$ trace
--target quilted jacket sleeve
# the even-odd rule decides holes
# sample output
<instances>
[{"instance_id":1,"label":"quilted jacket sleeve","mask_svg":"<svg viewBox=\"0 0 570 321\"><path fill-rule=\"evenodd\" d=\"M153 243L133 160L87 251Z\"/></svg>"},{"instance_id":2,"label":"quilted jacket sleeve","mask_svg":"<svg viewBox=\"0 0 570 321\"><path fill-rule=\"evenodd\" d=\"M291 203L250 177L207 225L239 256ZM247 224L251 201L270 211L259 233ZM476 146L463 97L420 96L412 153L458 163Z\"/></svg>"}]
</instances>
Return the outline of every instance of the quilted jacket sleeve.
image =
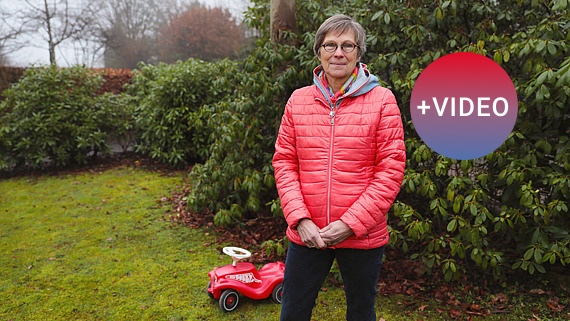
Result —
<instances>
[{"instance_id":1,"label":"quilted jacket sleeve","mask_svg":"<svg viewBox=\"0 0 570 321\"><path fill-rule=\"evenodd\" d=\"M275 152L273 159L274 174L284 216L289 226L294 229L300 220L304 218L310 218L310 214L305 204L301 191L299 177L299 167L296 144L295 131L292 114L292 101L294 98L294 93L286 104L275 146Z\"/></svg>"},{"instance_id":2,"label":"quilted jacket sleeve","mask_svg":"<svg viewBox=\"0 0 570 321\"><path fill-rule=\"evenodd\" d=\"M341 218L353 231L357 237L364 237L373 227L386 224L386 215L399 192L403 178L406 159L403 128L400 112L394 96L391 91L386 90L382 100L381 113L375 135L376 146L375 167L373 178L361 196L352 204Z\"/></svg>"}]
</instances>

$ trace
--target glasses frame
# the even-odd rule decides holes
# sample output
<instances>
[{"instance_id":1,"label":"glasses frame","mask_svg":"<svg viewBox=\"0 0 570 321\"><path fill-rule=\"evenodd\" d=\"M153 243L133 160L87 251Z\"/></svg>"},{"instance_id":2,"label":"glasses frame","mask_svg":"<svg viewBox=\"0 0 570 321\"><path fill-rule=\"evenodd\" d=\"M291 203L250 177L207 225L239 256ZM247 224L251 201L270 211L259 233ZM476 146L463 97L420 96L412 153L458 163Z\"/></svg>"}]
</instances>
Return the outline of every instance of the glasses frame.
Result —
<instances>
[{"instance_id":1,"label":"glasses frame","mask_svg":"<svg viewBox=\"0 0 570 321\"><path fill-rule=\"evenodd\" d=\"M352 42L347 42L340 44L340 45L334 42L328 42L326 43L321 45L325 51L329 53L333 53L336 52L339 46L341 47L341 51L342 51L345 53L350 53L354 52L356 48L359 48L359 45L351 43ZM328 50L326 46L330 44L334 44L335 46L334 50L330 51ZM345 47L347 44L354 46L352 50L347 51Z\"/></svg>"}]
</instances>

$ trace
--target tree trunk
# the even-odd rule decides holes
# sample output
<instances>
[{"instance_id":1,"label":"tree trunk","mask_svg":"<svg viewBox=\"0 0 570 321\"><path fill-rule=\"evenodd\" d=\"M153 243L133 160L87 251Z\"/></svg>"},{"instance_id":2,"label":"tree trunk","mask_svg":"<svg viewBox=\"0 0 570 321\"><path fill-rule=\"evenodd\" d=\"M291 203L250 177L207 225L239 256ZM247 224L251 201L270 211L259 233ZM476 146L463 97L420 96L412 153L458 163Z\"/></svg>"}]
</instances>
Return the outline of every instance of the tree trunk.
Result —
<instances>
[{"instance_id":1,"label":"tree trunk","mask_svg":"<svg viewBox=\"0 0 570 321\"><path fill-rule=\"evenodd\" d=\"M295 33L297 31L296 22L296 15L295 11L296 9L295 0L271 0L270 5L270 26L271 40L274 42L284 44L293 44L291 38L286 37L286 32L291 32Z\"/></svg>"},{"instance_id":2,"label":"tree trunk","mask_svg":"<svg viewBox=\"0 0 570 321\"><path fill-rule=\"evenodd\" d=\"M50 64L54 66L56 65L55 46L51 25L51 14L49 9L48 2L47 0L44 0L46 24L48 36L48 40L49 54Z\"/></svg>"}]
</instances>

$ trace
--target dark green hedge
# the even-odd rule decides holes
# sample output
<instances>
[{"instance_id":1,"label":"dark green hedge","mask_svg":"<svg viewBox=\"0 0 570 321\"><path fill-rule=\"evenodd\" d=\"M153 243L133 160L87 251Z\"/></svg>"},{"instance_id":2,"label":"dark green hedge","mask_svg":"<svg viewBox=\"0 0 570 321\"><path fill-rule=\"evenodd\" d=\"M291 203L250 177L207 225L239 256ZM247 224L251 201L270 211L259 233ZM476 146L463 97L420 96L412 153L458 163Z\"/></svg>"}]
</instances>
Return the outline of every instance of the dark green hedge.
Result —
<instances>
[{"instance_id":1,"label":"dark green hedge","mask_svg":"<svg viewBox=\"0 0 570 321\"><path fill-rule=\"evenodd\" d=\"M27 69L20 81L4 92L5 100L0 103L0 169L5 170L21 167L41 168L48 166L65 166L86 163L89 158L110 152L110 143L112 139L125 136L132 125L132 113L125 106L126 96L110 94L97 94L103 81L101 75L84 67L77 66L70 68L43 67Z\"/></svg>"}]
</instances>

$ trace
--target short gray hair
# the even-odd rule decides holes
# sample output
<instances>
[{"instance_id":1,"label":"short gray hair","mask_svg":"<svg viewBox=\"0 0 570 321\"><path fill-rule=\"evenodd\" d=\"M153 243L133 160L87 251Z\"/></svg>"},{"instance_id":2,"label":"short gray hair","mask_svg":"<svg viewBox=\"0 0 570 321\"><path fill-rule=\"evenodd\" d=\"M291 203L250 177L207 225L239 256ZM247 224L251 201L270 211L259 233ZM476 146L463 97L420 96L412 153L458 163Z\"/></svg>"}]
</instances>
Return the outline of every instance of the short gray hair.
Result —
<instances>
[{"instance_id":1,"label":"short gray hair","mask_svg":"<svg viewBox=\"0 0 570 321\"><path fill-rule=\"evenodd\" d=\"M342 34L352 29L356 37L356 45L358 45L358 57L361 58L366 51L366 33L363 27L357 22L349 16L341 14L338 14L330 17L321 24L317 31L314 46L314 53L318 56L325 37L329 32L333 32L335 31Z\"/></svg>"}]
</instances>

